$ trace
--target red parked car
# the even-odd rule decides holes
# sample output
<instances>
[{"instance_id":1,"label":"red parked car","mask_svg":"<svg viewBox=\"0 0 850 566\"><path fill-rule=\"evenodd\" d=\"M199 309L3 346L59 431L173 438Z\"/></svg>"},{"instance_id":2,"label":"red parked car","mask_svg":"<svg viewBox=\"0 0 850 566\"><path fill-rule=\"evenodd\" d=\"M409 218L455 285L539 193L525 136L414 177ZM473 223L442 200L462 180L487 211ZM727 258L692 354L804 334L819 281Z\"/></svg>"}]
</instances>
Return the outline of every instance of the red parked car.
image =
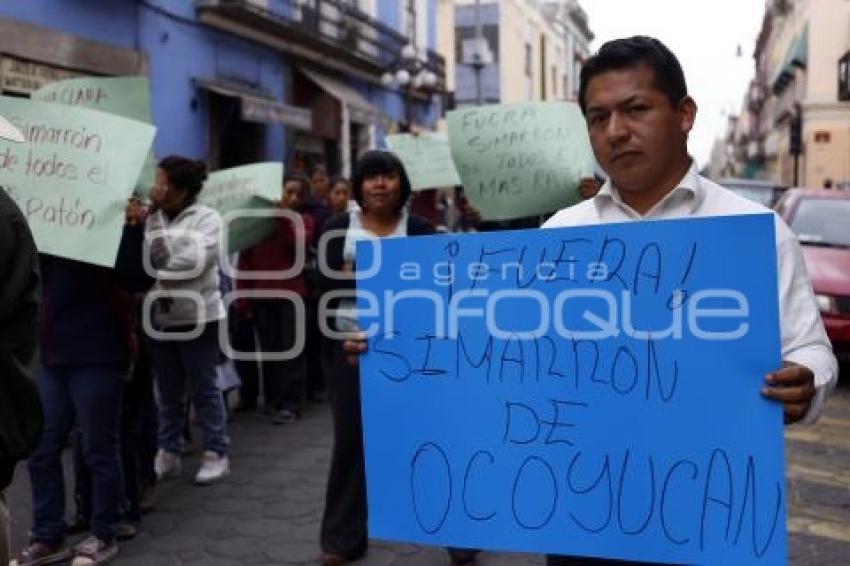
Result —
<instances>
[{"instance_id":1,"label":"red parked car","mask_svg":"<svg viewBox=\"0 0 850 566\"><path fill-rule=\"evenodd\" d=\"M776 210L796 234L802 246L805 261L813 286L824 324L837 356L846 365L850 360L850 191L830 190L790 189L776 205Z\"/></svg>"}]
</instances>

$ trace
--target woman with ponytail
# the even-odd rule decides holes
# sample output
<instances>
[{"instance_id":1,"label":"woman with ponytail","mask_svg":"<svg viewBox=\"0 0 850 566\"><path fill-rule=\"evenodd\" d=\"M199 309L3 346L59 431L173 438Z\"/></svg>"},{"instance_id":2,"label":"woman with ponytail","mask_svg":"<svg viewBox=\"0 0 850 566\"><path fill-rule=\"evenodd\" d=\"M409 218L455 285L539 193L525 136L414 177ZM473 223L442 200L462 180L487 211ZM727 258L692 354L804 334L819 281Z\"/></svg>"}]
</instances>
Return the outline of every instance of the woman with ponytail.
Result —
<instances>
[{"instance_id":1,"label":"woman with ponytail","mask_svg":"<svg viewBox=\"0 0 850 566\"><path fill-rule=\"evenodd\" d=\"M222 232L222 220L217 211L196 202L207 176L205 163L171 155L160 162L156 171L156 183L151 195L152 205L146 222L146 236L149 264L156 272L157 281L150 301L152 328L145 328L153 339L151 351L160 404L159 451L155 460L155 469L160 480L180 475L186 400L190 397L203 433L204 458L195 477L196 484L208 484L224 477L229 471L226 413L221 393L216 385L216 364L219 354L218 338L220 321L226 316L219 288L218 266Z\"/></svg>"}]
</instances>

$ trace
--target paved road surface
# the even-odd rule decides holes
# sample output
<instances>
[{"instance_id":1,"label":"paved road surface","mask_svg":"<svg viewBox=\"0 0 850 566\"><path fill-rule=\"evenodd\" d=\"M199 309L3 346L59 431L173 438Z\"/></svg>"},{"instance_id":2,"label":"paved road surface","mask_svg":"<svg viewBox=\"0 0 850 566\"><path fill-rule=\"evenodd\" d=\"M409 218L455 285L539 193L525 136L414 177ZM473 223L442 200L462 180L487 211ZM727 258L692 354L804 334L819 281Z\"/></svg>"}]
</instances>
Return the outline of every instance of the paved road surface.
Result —
<instances>
[{"instance_id":1,"label":"paved road surface","mask_svg":"<svg viewBox=\"0 0 850 566\"><path fill-rule=\"evenodd\" d=\"M124 566L222 566L284 564L315 564L319 551L317 542L330 449L331 420L327 406L316 406L296 425L273 427L263 415L240 416L232 425L233 449L233 473L220 484L200 489L189 484L194 470L193 459L187 459L184 481L172 481L160 487L157 509L145 518L140 536L122 546L117 564ZM790 517L789 521L791 564L806 565L850 565L850 391L846 387L830 399L825 416L816 427L792 427L787 434ZM373 566L438 566L446 563L445 555L438 549L374 542L368 557L357 564ZM24 544L29 513L29 499L25 467L20 466L15 483L7 494L14 513L13 544L16 549ZM481 566L525 566L544 564L539 557L489 553L482 556Z\"/></svg>"}]
</instances>

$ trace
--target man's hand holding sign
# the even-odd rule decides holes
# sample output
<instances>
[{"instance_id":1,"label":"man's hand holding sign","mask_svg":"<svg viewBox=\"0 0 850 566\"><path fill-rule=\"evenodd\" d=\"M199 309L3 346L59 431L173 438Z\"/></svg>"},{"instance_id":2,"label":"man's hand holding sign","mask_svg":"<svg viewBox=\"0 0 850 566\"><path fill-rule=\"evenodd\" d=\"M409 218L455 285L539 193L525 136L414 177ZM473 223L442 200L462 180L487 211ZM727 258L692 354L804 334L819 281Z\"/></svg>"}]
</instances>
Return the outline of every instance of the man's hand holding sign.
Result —
<instances>
[{"instance_id":1,"label":"man's hand holding sign","mask_svg":"<svg viewBox=\"0 0 850 566\"><path fill-rule=\"evenodd\" d=\"M765 380L766 384L762 391L765 397L782 403L784 411L784 423L789 424L802 420L810 410L812 402L817 392L814 373L808 368L792 362L784 362L782 369L768 374Z\"/></svg>"}]
</instances>

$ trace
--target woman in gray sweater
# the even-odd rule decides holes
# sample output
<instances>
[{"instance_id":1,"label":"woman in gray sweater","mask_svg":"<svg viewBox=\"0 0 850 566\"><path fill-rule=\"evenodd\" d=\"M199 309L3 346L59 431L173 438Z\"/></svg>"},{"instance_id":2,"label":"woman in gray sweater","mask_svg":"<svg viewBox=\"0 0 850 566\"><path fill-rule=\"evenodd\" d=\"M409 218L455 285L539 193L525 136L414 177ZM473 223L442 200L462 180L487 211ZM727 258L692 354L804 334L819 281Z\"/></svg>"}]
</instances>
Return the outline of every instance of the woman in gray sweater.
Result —
<instances>
[{"instance_id":1,"label":"woman in gray sweater","mask_svg":"<svg viewBox=\"0 0 850 566\"><path fill-rule=\"evenodd\" d=\"M146 330L152 339L151 354L160 397L159 451L155 461L157 476L162 480L180 475L187 396L191 398L203 435L204 455L195 479L197 484L208 484L225 476L229 471L226 413L221 393L216 385L216 362L219 355L219 323L226 316L219 288L218 267L222 233L222 219L215 210L200 204L196 200L206 178L206 168L203 163L172 155L160 162L156 172L156 184L151 194L152 204L145 227L148 268L155 270L157 282L146 301L146 312L153 313Z\"/></svg>"}]
</instances>

